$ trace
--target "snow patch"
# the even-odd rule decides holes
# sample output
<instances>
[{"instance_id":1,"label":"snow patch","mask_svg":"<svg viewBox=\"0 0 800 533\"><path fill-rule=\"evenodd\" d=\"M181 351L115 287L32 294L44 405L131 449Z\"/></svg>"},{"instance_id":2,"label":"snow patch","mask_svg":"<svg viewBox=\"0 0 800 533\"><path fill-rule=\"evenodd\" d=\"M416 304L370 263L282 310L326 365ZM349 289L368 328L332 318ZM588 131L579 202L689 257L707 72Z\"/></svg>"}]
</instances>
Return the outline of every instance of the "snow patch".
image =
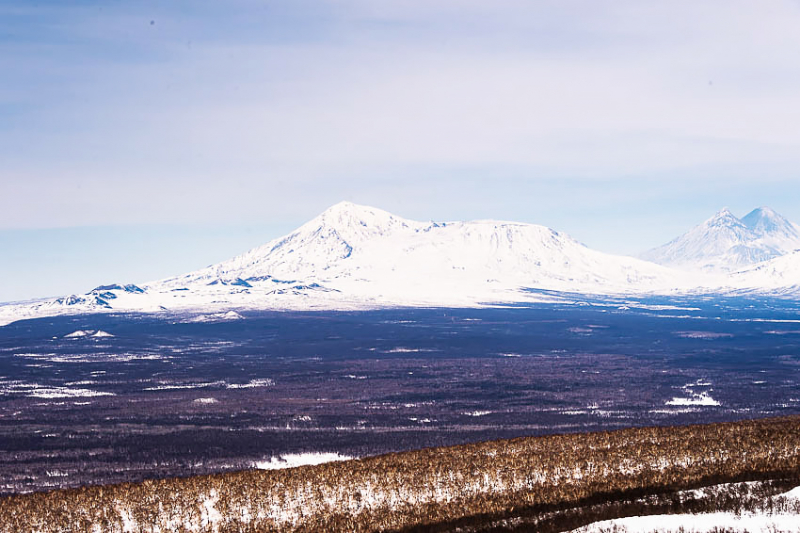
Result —
<instances>
[{"instance_id":1,"label":"snow patch","mask_svg":"<svg viewBox=\"0 0 800 533\"><path fill-rule=\"evenodd\" d=\"M243 389L256 388L269 387L274 386L275 383L273 379L265 378L263 379L256 379L252 380L247 383L243 384L227 384L225 388L232 389Z\"/></svg>"},{"instance_id":2,"label":"snow patch","mask_svg":"<svg viewBox=\"0 0 800 533\"><path fill-rule=\"evenodd\" d=\"M53 399L54 398L76 398L89 397L110 396L114 396L114 394L109 392L103 392L80 388L56 387L42 387L30 391L27 395L28 397L37 398Z\"/></svg>"},{"instance_id":3,"label":"snow patch","mask_svg":"<svg viewBox=\"0 0 800 533\"><path fill-rule=\"evenodd\" d=\"M725 333L705 331L681 331L679 332L675 332L675 335L682 338L695 339L704 339L711 340L725 338L731 338L735 335L729 333Z\"/></svg>"},{"instance_id":4,"label":"snow patch","mask_svg":"<svg viewBox=\"0 0 800 533\"><path fill-rule=\"evenodd\" d=\"M193 403L202 404L215 404L220 402L215 398L211 397L204 397L202 398L197 398L193 400Z\"/></svg>"},{"instance_id":5,"label":"snow patch","mask_svg":"<svg viewBox=\"0 0 800 533\"><path fill-rule=\"evenodd\" d=\"M384 353L392 354L405 353L414 353L431 352L435 352L439 351L435 349L417 348L396 347L388 350L384 350Z\"/></svg>"},{"instance_id":6,"label":"snow patch","mask_svg":"<svg viewBox=\"0 0 800 533\"><path fill-rule=\"evenodd\" d=\"M181 390L190 389L194 389L214 387L220 387L225 385L225 381L217 381L213 382L185 383L180 384L164 383L145 388L142 390L147 391Z\"/></svg>"},{"instance_id":7,"label":"snow patch","mask_svg":"<svg viewBox=\"0 0 800 533\"><path fill-rule=\"evenodd\" d=\"M698 394L694 394L690 397L674 397L670 400L666 402L666 405L675 406L721 406L720 402L714 400L706 391Z\"/></svg>"},{"instance_id":8,"label":"snow patch","mask_svg":"<svg viewBox=\"0 0 800 533\"><path fill-rule=\"evenodd\" d=\"M777 531L797 531L800 516L788 513L774 514L751 514L747 513L737 514L730 512L717 512L713 513L658 515L630 517L597 522L588 526L573 530L573 533L601 533L613 531L620 533L634 533L638 532L657 533L709 533L726 529L737 531L747 531L753 533L773 533Z\"/></svg>"},{"instance_id":9,"label":"snow patch","mask_svg":"<svg viewBox=\"0 0 800 533\"><path fill-rule=\"evenodd\" d=\"M354 457L340 454L335 452L310 452L312 453L289 454L285 454L278 457L272 457L267 461L257 461L252 464L257 469L269 470L291 468L308 465L314 465L332 462L344 461L354 459Z\"/></svg>"},{"instance_id":10,"label":"snow patch","mask_svg":"<svg viewBox=\"0 0 800 533\"><path fill-rule=\"evenodd\" d=\"M202 314L191 317L184 321L188 323L208 323L241 320L245 317L235 311L226 312L207 314Z\"/></svg>"},{"instance_id":11,"label":"snow patch","mask_svg":"<svg viewBox=\"0 0 800 533\"><path fill-rule=\"evenodd\" d=\"M97 338L105 338L114 337L114 335L105 331L101 330L77 330L64 336L64 338L69 338L73 339L78 338L84 338L88 337Z\"/></svg>"}]
</instances>

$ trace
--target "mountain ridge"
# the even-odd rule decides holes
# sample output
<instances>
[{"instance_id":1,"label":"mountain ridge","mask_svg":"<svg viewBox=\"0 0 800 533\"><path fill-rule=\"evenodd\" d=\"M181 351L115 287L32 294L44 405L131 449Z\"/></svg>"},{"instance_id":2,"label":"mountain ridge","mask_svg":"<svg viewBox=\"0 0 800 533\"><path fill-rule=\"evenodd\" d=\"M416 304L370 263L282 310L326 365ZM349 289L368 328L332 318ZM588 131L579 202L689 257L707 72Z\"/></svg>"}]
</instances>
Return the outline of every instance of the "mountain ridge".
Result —
<instances>
[{"instance_id":1,"label":"mountain ridge","mask_svg":"<svg viewBox=\"0 0 800 533\"><path fill-rule=\"evenodd\" d=\"M24 318L94 312L159 312L198 313L230 309L362 309L392 306L465 307L558 300L552 293L575 293L597 295L630 295L703 293L764 289L787 295L800 291L800 281L795 281L800 265L788 260L765 270L750 271L740 268L716 278L701 272L686 272L631 257L612 255L591 249L564 233L536 224L490 220L445 222L420 222L406 219L376 208L341 201L293 231L225 261L178 276L137 285L103 284L83 295L0 306L0 324ZM717 231L748 236L754 231L725 208L703 224L704 231ZM777 227L790 235L795 226L765 207L748 214L750 225L771 236Z\"/></svg>"},{"instance_id":2,"label":"mountain ridge","mask_svg":"<svg viewBox=\"0 0 800 533\"><path fill-rule=\"evenodd\" d=\"M336 270L343 262L354 263L357 270L380 269L396 270L407 262L407 258L426 250L431 253L425 259L444 259L452 268L475 269L488 264L501 270L507 270L500 263L516 262L515 270L529 270L531 265L538 267L560 261L562 269L569 270L576 259L587 260L587 255L602 254L586 247L568 235L536 224L489 220L458 222L420 222L408 220L378 209L346 203L334 206L288 235L210 268L217 274L245 279L269 276L286 278L295 277L319 280L353 276L351 272ZM653 269L630 258L641 267ZM207 268L199 272L211 273ZM388 240L391 246L384 246Z\"/></svg>"}]
</instances>

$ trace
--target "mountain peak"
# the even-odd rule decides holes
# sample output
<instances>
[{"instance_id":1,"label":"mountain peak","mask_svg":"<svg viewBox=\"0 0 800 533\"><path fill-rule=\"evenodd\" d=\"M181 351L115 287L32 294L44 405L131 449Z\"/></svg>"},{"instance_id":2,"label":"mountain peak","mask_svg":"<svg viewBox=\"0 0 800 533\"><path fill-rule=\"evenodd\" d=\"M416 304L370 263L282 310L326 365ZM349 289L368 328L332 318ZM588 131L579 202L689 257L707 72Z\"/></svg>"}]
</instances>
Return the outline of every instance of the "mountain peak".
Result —
<instances>
[{"instance_id":1,"label":"mountain peak","mask_svg":"<svg viewBox=\"0 0 800 533\"><path fill-rule=\"evenodd\" d=\"M768 206L762 206L752 210L741 219L746 222L751 221L756 222L760 220L786 220L782 216Z\"/></svg>"},{"instance_id":2,"label":"mountain peak","mask_svg":"<svg viewBox=\"0 0 800 533\"><path fill-rule=\"evenodd\" d=\"M394 216L385 211L373 207L357 204L347 201L343 201L333 205L321 213L317 218L323 218L328 220L332 220L344 218L373 218L377 217L385 219L392 218Z\"/></svg>"},{"instance_id":3,"label":"mountain peak","mask_svg":"<svg viewBox=\"0 0 800 533\"><path fill-rule=\"evenodd\" d=\"M358 234L367 231L378 231L399 225L405 225L406 221L386 211L372 207L357 204L347 201L342 201L330 207L306 225L313 227L308 229L323 228L333 229L341 233L350 233L355 230Z\"/></svg>"},{"instance_id":4,"label":"mountain peak","mask_svg":"<svg viewBox=\"0 0 800 533\"><path fill-rule=\"evenodd\" d=\"M717 271L730 271L739 269L758 262L765 261L792 251L800 247L800 228L768 207L759 207L741 219L735 217L726 206L707 220L669 243L644 253L641 257L659 264L681 268Z\"/></svg>"},{"instance_id":5,"label":"mountain peak","mask_svg":"<svg viewBox=\"0 0 800 533\"><path fill-rule=\"evenodd\" d=\"M782 221L786 219L769 207L765 206L761 206L753 210L742 218L743 222L750 226L759 221L767 220Z\"/></svg>"},{"instance_id":6,"label":"mountain peak","mask_svg":"<svg viewBox=\"0 0 800 533\"><path fill-rule=\"evenodd\" d=\"M745 225L759 236L780 237L786 237L796 239L800 239L800 233L795 225L769 207L763 206L755 209L742 218L742 221Z\"/></svg>"},{"instance_id":7,"label":"mountain peak","mask_svg":"<svg viewBox=\"0 0 800 533\"><path fill-rule=\"evenodd\" d=\"M711 217L711 220L719 219L736 218L728 207L724 207L721 209Z\"/></svg>"},{"instance_id":8,"label":"mountain peak","mask_svg":"<svg viewBox=\"0 0 800 533\"><path fill-rule=\"evenodd\" d=\"M762 214L768 216L781 216L778 213L771 208L767 206L761 206L751 211L750 215L751 214L757 213Z\"/></svg>"},{"instance_id":9,"label":"mountain peak","mask_svg":"<svg viewBox=\"0 0 800 533\"><path fill-rule=\"evenodd\" d=\"M745 227L745 225L732 213L728 207L724 207L713 216L705 222L705 225L714 227L718 226L739 227Z\"/></svg>"},{"instance_id":10,"label":"mountain peak","mask_svg":"<svg viewBox=\"0 0 800 533\"><path fill-rule=\"evenodd\" d=\"M348 201L340 201L327 209L322 213L343 213L347 212L351 213L363 210L368 210L373 209L369 207L361 205Z\"/></svg>"}]
</instances>

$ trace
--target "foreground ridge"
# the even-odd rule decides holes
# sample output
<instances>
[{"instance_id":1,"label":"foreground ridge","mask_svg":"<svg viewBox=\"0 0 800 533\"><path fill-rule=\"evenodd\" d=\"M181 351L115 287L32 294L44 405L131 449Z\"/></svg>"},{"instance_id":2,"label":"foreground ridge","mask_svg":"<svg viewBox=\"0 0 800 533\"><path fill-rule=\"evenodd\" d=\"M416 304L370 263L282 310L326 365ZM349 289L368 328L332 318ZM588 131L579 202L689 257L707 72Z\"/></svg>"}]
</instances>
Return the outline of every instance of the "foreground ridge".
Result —
<instances>
[{"instance_id":1,"label":"foreground ridge","mask_svg":"<svg viewBox=\"0 0 800 533\"><path fill-rule=\"evenodd\" d=\"M638 428L605 432L521 438L407 452L342 462L273 471L253 471L77 489L10 497L0 500L0 531L197 531L201 532L264 531L330 531L427 530L446 531L455 526L480 530L481 525L519 516L611 502L621 499L736 481L800 477L800 416L693 426Z\"/></svg>"}]
</instances>

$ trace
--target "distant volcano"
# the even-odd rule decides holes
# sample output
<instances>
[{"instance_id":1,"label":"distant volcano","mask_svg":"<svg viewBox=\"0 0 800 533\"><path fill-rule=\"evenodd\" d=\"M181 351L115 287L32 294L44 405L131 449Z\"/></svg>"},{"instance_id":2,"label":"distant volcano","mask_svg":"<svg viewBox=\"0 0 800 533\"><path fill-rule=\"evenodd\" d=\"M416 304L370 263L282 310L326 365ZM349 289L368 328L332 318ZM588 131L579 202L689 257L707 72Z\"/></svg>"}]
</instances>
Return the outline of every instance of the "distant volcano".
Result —
<instances>
[{"instance_id":1,"label":"distant volcano","mask_svg":"<svg viewBox=\"0 0 800 533\"><path fill-rule=\"evenodd\" d=\"M722 210L706 221L665 245L650 250L639 256L643 259L667 266L686 270L697 270L731 272L765 261L786 255L800 249L800 226L789 221L768 207L759 207L740 219L736 217L726 208Z\"/></svg>"},{"instance_id":2,"label":"distant volcano","mask_svg":"<svg viewBox=\"0 0 800 533\"><path fill-rule=\"evenodd\" d=\"M264 310L365 309L383 307L472 307L511 303L573 300L580 295L632 295L761 292L790 297L800 292L800 254L787 254L800 245L797 226L764 207L739 220L726 209L673 242L647 255L669 267L634 258L612 255L589 249L568 235L540 225L488 220L465 222L421 222L404 219L376 208L341 202L289 234L229 260L173 278L138 285L107 284L80 295L0 306L0 324L41 316L103 312L168 312L222 318L228 310Z\"/></svg>"}]
</instances>

